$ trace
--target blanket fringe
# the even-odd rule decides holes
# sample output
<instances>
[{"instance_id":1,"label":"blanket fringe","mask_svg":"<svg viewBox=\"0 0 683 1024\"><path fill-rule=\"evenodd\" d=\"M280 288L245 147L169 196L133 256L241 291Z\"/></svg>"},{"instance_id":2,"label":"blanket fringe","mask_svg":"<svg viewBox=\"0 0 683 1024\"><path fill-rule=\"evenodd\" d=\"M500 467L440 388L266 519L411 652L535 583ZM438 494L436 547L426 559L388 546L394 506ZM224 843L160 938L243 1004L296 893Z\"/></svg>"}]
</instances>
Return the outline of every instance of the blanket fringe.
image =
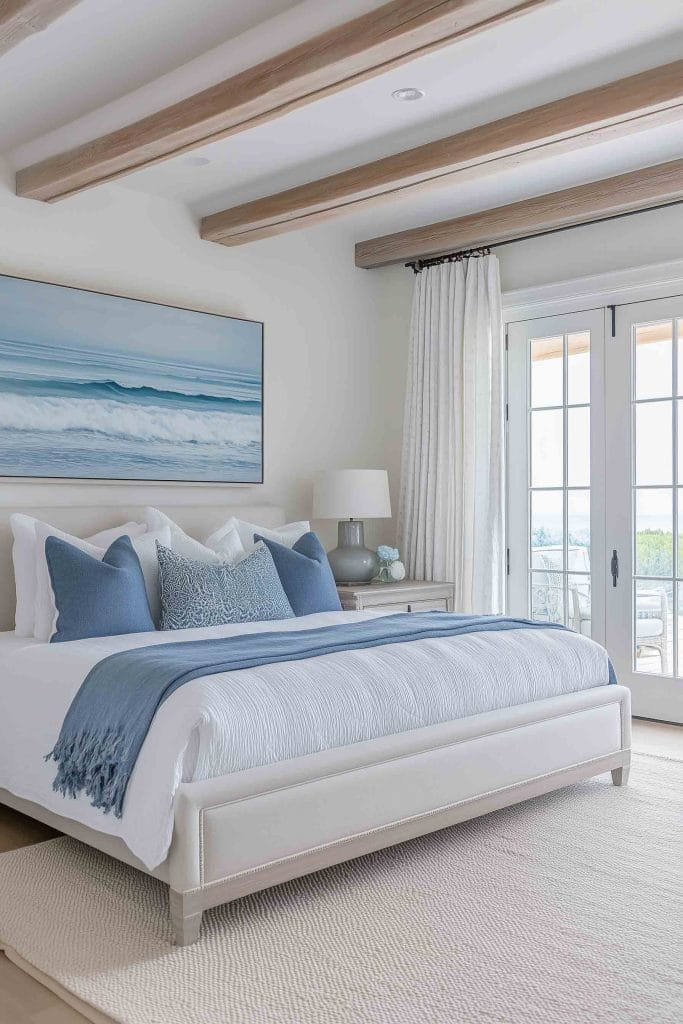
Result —
<instances>
[{"instance_id":1,"label":"blanket fringe","mask_svg":"<svg viewBox=\"0 0 683 1024\"><path fill-rule=\"evenodd\" d=\"M112 810L119 819L122 815L123 801L129 776L125 745L125 736L122 729L110 729L103 733L82 731L70 736L61 736L52 751L44 759L57 761L58 769L52 789L74 799L82 792L89 796L93 806L107 813Z\"/></svg>"}]
</instances>

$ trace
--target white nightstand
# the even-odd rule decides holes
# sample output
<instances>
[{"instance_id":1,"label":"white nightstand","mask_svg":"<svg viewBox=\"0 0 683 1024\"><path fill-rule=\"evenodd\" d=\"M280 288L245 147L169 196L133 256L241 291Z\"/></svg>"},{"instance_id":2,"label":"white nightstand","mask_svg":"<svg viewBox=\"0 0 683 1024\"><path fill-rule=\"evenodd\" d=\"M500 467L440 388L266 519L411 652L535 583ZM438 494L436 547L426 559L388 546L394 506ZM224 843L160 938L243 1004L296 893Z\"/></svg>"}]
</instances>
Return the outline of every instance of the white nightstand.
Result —
<instances>
[{"instance_id":1,"label":"white nightstand","mask_svg":"<svg viewBox=\"0 0 683 1024\"><path fill-rule=\"evenodd\" d=\"M377 609L403 612L437 610L452 611L454 607L454 584L442 582L426 582L410 580L404 580L399 583L375 583L337 586L343 610L356 610Z\"/></svg>"}]
</instances>

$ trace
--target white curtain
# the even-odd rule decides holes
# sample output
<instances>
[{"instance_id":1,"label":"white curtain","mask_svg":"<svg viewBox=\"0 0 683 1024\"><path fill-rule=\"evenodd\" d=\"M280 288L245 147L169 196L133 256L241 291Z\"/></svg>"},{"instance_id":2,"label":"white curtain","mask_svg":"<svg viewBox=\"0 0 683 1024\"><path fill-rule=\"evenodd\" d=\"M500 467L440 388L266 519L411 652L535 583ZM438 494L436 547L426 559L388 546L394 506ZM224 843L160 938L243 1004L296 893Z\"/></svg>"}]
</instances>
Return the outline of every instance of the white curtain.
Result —
<instances>
[{"instance_id":1,"label":"white curtain","mask_svg":"<svg viewBox=\"0 0 683 1024\"><path fill-rule=\"evenodd\" d=\"M409 576L416 579L454 581L456 589L456 611L490 613L504 611L504 433L503 410L503 337L498 260L491 254L424 268L415 278L404 430L399 526L400 541Z\"/></svg>"}]
</instances>

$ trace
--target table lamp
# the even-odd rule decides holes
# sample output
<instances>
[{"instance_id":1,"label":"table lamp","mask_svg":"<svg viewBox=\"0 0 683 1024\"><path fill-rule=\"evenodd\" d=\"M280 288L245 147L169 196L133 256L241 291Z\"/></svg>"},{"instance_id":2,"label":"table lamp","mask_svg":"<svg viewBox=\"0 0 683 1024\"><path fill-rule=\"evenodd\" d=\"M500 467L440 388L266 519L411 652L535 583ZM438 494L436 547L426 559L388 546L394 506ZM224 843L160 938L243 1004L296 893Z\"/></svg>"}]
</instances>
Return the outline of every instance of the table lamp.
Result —
<instances>
[{"instance_id":1,"label":"table lamp","mask_svg":"<svg viewBox=\"0 0 683 1024\"><path fill-rule=\"evenodd\" d=\"M387 471L381 470L340 470L319 472L314 484L313 519L338 519L338 546L327 554L335 580L339 583L365 583L373 579L379 571L379 562L376 553L365 547L363 520L369 518L391 518L391 509Z\"/></svg>"}]
</instances>

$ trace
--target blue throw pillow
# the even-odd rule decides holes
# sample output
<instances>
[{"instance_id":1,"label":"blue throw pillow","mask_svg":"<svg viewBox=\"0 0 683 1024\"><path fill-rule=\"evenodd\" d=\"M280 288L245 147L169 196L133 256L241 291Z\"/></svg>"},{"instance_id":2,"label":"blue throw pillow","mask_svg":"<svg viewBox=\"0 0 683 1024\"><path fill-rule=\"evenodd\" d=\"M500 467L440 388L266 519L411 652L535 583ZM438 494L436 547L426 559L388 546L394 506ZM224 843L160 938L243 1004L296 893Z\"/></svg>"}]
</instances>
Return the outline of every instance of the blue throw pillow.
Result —
<instances>
[{"instance_id":1,"label":"blue throw pillow","mask_svg":"<svg viewBox=\"0 0 683 1024\"><path fill-rule=\"evenodd\" d=\"M46 538L45 552L57 610L56 630L49 642L62 642L91 637L109 636L156 630L150 611L143 575L138 557L129 538L124 535L115 540L105 553L101 561L67 542L53 536Z\"/></svg>"},{"instance_id":2,"label":"blue throw pillow","mask_svg":"<svg viewBox=\"0 0 683 1024\"><path fill-rule=\"evenodd\" d=\"M268 549L262 544L236 564L205 564L180 555L157 542L161 606L161 629L166 630L203 627L232 623L286 619L293 617L293 612L279 578Z\"/></svg>"},{"instance_id":3,"label":"blue throw pillow","mask_svg":"<svg viewBox=\"0 0 683 1024\"><path fill-rule=\"evenodd\" d=\"M290 548L257 535L255 540L261 540L267 547L271 554L284 589L295 615L300 616L320 612L341 610L341 605L332 571L324 548L315 533L307 532Z\"/></svg>"}]
</instances>

